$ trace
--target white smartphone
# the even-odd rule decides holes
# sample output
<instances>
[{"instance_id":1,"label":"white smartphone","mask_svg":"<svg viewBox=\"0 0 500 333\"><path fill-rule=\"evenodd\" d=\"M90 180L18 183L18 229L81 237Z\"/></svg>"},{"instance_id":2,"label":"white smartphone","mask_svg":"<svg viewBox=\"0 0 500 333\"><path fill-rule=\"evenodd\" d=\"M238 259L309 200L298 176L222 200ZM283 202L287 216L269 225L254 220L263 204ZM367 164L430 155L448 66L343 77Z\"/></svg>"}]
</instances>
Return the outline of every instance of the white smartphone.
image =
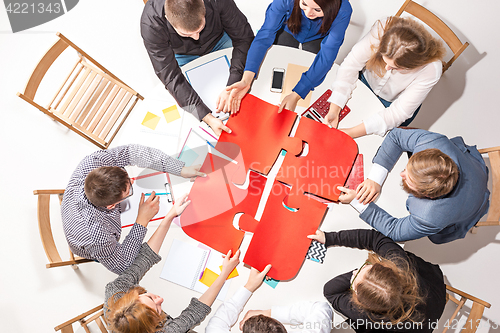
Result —
<instances>
[{"instance_id":1,"label":"white smartphone","mask_svg":"<svg viewBox=\"0 0 500 333\"><path fill-rule=\"evenodd\" d=\"M283 84L285 71L283 68L273 68L273 74L271 88L271 92L274 92L281 93L283 88Z\"/></svg>"}]
</instances>

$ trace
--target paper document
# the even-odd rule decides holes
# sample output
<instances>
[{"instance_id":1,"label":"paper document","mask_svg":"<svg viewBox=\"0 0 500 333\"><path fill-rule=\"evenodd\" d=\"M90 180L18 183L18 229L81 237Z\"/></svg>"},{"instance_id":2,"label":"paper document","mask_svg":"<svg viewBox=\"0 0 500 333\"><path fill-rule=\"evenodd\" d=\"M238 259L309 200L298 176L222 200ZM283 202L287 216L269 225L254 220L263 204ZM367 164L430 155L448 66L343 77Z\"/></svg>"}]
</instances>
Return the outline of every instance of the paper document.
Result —
<instances>
[{"instance_id":1,"label":"paper document","mask_svg":"<svg viewBox=\"0 0 500 333\"><path fill-rule=\"evenodd\" d=\"M206 105L212 110L212 114L216 117L224 119L228 117L228 115L224 113L216 113L216 102L217 98L226 87L227 81L229 77L230 62L225 55L186 71L185 74L191 85Z\"/></svg>"},{"instance_id":2,"label":"paper document","mask_svg":"<svg viewBox=\"0 0 500 333\"><path fill-rule=\"evenodd\" d=\"M204 293L209 288L206 284L210 285L221 273L220 267L223 261L222 254L216 251L201 247L174 239L164 264L160 277L166 280L196 291L200 293ZM227 280L217 296L217 300L224 300L227 294L231 280ZM210 273L202 277L205 271Z\"/></svg>"}]
</instances>

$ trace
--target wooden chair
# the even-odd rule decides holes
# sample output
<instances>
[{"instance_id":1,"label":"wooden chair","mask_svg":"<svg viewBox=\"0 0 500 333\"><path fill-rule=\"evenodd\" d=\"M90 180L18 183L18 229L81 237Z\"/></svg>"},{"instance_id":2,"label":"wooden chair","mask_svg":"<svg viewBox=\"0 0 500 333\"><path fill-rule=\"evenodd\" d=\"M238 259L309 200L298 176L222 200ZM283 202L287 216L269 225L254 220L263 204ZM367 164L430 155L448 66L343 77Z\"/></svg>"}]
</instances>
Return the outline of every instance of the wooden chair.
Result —
<instances>
[{"instance_id":1,"label":"wooden chair","mask_svg":"<svg viewBox=\"0 0 500 333\"><path fill-rule=\"evenodd\" d=\"M88 326L91 322L95 322L99 328L102 333L108 333L106 326L106 322L103 313L103 304L98 306L54 328L56 332L61 330L61 333L72 333L74 332L72 324L78 321L87 333L90 333Z\"/></svg>"},{"instance_id":2,"label":"wooden chair","mask_svg":"<svg viewBox=\"0 0 500 333\"><path fill-rule=\"evenodd\" d=\"M476 233L477 229L476 228L480 226L500 226L500 146L496 147L477 150L482 154L488 154L490 162L490 168L492 176L492 187L490 199L490 206L488 211L487 220L478 222L471 230L472 233Z\"/></svg>"},{"instance_id":3,"label":"wooden chair","mask_svg":"<svg viewBox=\"0 0 500 333\"><path fill-rule=\"evenodd\" d=\"M49 262L45 267L49 268L69 265L73 265L74 270L79 267L75 266L81 263L93 262L93 260L77 257L76 258L70 249L70 260L64 261L61 258L58 251L53 237L50 220L50 195L58 195L60 204L62 201L64 190L60 190L35 190L33 193L38 196L38 203L37 207L39 232L44 249Z\"/></svg>"},{"instance_id":4,"label":"wooden chair","mask_svg":"<svg viewBox=\"0 0 500 333\"><path fill-rule=\"evenodd\" d=\"M102 149L107 148L139 99L143 100L143 97L111 73L68 39L58 32L58 40L45 54L35 68L23 92L16 94L52 118L96 145ZM72 69L47 106L43 106L34 101L34 99L42 80L55 61L69 46L77 52L77 60ZM56 88L58 84L50 83Z\"/></svg>"},{"instance_id":5,"label":"wooden chair","mask_svg":"<svg viewBox=\"0 0 500 333\"><path fill-rule=\"evenodd\" d=\"M468 46L469 42L462 43L453 31L440 19L434 14L422 6L411 0L406 0L395 16L400 16L404 11L416 17L426 24L438 34L443 39L453 52L453 57L447 62L443 62L443 74Z\"/></svg>"},{"instance_id":6,"label":"wooden chair","mask_svg":"<svg viewBox=\"0 0 500 333\"><path fill-rule=\"evenodd\" d=\"M447 322L451 324L446 326L442 333L445 333L448 329L448 327L454 325L450 323L456 322L456 317L458 313L463 307L468 300L472 301L472 306L466 322L463 326L461 333L474 333L477 329L480 324L480 320L482 317L485 307L490 308L490 304L484 301L461 291L450 286L446 285L447 293L447 301L451 301L457 305L457 309L455 310L453 314ZM454 296L455 295L460 296L460 300Z\"/></svg>"}]
</instances>

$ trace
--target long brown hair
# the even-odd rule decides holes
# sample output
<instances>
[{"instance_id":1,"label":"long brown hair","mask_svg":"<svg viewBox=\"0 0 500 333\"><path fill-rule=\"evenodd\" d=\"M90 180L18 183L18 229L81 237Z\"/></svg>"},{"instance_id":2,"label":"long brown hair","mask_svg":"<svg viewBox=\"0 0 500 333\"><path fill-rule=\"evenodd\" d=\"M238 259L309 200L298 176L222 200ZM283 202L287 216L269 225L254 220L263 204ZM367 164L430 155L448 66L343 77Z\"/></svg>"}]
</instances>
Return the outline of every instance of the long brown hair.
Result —
<instances>
[{"instance_id":1,"label":"long brown hair","mask_svg":"<svg viewBox=\"0 0 500 333\"><path fill-rule=\"evenodd\" d=\"M288 333L282 323L275 319L261 314L261 315L254 316L247 319L243 325L242 330L243 333Z\"/></svg>"},{"instance_id":2,"label":"long brown hair","mask_svg":"<svg viewBox=\"0 0 500 333\"><path fill-rule=\"evenodd\" d=\"M142 332L153 333L159 329L160 323L164 321L167 315L163 312L160 316L155 310L140 302L138 296L147 292L142 286L136 286L118 298L119 292L111 297L108 302L108 309L106 317L106 321L110 330L117 333L129 333Z\"/></svg>"},{"instance_id":3,"label":"long brown hair","mask_svg":"<svg viewBox=\"0 0 500 333\"><path fill-rule=\"evenodd\" d=\"M380 257L374 253L370 253L368 259L372 266L366 274L361 282L356 286L356 291L352 293L352 299L355 305L366 313L374 321L388 321L395 324L409 320L414 321L418 321L422 319L421 315L416 309L417 305L422 304L424 300L421 294L415 270L411 267L407 261L397 257L386 259Z\"/></svg>"},{"instance_id":4,"label":"long brown hair","mask_svg":"<svg viewBox=\"0 0 500 333\"><path fill-rule=\"evenodd\" d=\"M322 35L326 35L328 32L340 9L343 0L313 0L322 10L324 15L322 19L322 23L319 32ZM300 0L295 0L293 9L292 13L287 22L287 25L290 31L294 34L300 33L301 27L301 20L302 16L300 6Z\"/></svg>"},{"instance_id":5,"label":"long brown hair","mask_svg":"<svg viewBox=\"0 0 500 333\"><path fill-rule=\"evenodd\" d=\"M382 55L394 61L396 66L403 69L414 69L432 62L443 58L446 52L442 42L430 34L423 25L410 18L389 17L382 34L379 45L372 45L372 50L373 54L366 64L366 68L372 71L380 77L385 75L385 65ZM382 21L378 21L374 24L382 25Z\"/></svg>"}]
</instances>

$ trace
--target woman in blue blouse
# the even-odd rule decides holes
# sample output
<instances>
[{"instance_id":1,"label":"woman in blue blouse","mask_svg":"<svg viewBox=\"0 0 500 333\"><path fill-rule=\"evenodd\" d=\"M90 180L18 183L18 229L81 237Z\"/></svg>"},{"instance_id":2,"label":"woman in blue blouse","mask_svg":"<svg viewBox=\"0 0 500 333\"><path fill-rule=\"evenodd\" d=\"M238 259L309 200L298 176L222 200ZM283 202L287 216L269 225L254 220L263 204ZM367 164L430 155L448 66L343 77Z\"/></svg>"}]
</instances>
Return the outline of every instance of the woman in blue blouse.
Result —
<instances>
[{"instance_id":1,"label":"woman in blue blouse","mask_svg":"<svg viewBox=\"0 0 500 333\"><path fill-rule=\"evenodd\" d=\"M274 43L298 48L301 43L303 49L317 54L309 70L303 73L300 80L289 95L284 98L279 109L279 113L284 108L294 111L299 99L306 97L308 93L321 83L331 68L344 39L345 31L349 23L352 12L352 8L348 0L274 0L267 9L264 24L258 32L248 52L245 70L242 80L226 88L226 90L231 91L228 102L224 108L225 112L235 113L239 110L240 102L249 89L254 78L269 47Z\"/></svg>"}]
</instances>

